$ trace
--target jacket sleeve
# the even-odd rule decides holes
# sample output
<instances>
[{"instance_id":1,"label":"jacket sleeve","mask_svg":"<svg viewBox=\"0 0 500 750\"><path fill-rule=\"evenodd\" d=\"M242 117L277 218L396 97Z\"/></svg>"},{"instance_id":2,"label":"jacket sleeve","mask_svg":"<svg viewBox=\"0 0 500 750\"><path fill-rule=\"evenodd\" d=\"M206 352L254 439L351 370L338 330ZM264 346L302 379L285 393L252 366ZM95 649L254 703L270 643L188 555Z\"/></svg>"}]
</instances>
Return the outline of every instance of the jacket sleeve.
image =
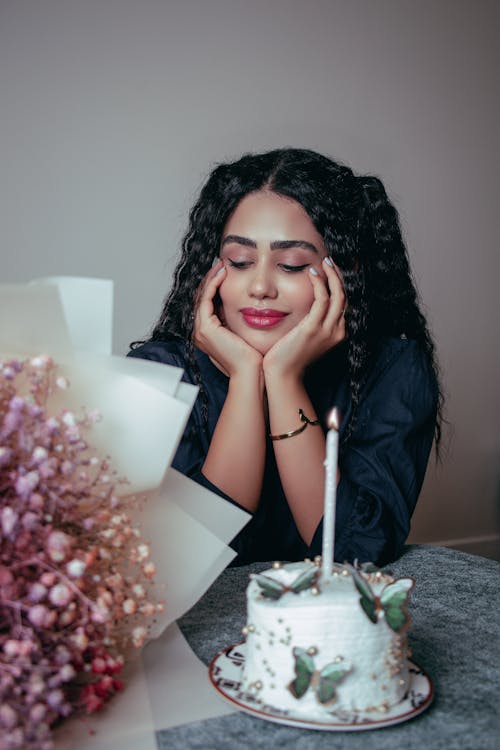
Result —
<instances>
[{"instance_id":1,"label":"jacket sleeve","mask_svg":"<svg viewBox=\"0 0 500 750\"><path fill-rule=\"evenodd\" d=\"M382 565L394 560L400 555L410 529L410 520L422 485L433 440L438 396L437 382L425 355L414 340L398 339L377 361L364 389L353 433L339 455L340 481L337 488L335 559L339 562L358 560ZM321 554L322 540L322 522L320 522L308 551L311 556Z\"/></svg>"}]
</instances>

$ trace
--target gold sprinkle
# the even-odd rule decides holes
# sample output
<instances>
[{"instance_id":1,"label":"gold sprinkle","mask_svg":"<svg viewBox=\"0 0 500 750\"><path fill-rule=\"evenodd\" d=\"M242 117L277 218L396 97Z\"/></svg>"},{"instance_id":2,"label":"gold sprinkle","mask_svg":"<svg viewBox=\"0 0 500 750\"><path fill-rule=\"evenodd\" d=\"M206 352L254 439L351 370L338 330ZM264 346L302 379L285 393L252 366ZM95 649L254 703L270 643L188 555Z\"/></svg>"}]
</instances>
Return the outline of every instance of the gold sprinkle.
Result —
<instances>
[{"instance_id":1,"label":"gold sprinkle","mask_svg":"<svg viewBox=\"0 0 500 750\"><path fill-rule=\"evenodd\" d=\"M279 569L282 567L282 563L279 561L274 561L272 565L272 568L275 569Z\"/></svg>"},{"instance_id":2,"label":"gold sprinkle","mask_svg":"<svg viewBox=\"0 0 500 750\"><path fill-rule=\"evenodd\" d=\"M318 587L314 586L312 587L311 587L310 591L313 596L315 596L319 595L320 591L319 591Z\"/></svg>"},{"instance_id":3,"label":"gold sprinkle","mask_svg":"<svg viewBox=\"0 0 500 750\"><path fill-rule=\"evenodd\" d=\"M313 656L317 654L318 652L318 650L316 646L312 646L308 648L306 652L308 655Z\"/></svg>"},{"instance_id":4,"label":"gold sprinkle","mask_svg":"<svg viewBox=\"0 0 500 750\"><path fill-rule=\"evenodd\" d=\"M243 626L241 630L242 634L246 636L249 632L249 630L247 626Z\"/></svg>"},{"instance_id":5,"label":"gold sprinkle","mask_svg":"<svg viewBox=\"0 0 500 750\"><path fill-rule=\"evenodd\" d=\"M248 625L247 626L247 630L250 634L251 633L255 632L255 626L250 624Z\"/></svg>"}]
</instances>

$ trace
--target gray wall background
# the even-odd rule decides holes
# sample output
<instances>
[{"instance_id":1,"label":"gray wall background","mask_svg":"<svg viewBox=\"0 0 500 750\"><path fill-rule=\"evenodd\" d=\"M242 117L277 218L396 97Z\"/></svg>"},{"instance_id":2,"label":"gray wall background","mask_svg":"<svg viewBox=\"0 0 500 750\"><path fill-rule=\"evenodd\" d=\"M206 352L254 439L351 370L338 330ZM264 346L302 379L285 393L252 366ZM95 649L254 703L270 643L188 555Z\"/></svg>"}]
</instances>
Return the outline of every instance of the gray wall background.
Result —
<instances>
[{"instance_id":1,"label":"gray wall background","mask_svg":"<svg viewBox=\"0 0 500 750\"><path fill-rule=\"evenodd\" d=\"M430 465L410 540L444 542L487 554L498 554L500 534L499 346L497 288L500 276L498 245L499 2L492 0L241 0L0 0L0 224L2 281L15 282L51 274L100 276L115 279L115 352L125 354L129 341L147 334L168 288L188 211L204 179L215 163L248 151L286 145L312 147L349 163L355 170L380 174L400 211L415 274L437 342L448 397L447 414L454 431L442 467Z\"/></svg>"}]
</instances>

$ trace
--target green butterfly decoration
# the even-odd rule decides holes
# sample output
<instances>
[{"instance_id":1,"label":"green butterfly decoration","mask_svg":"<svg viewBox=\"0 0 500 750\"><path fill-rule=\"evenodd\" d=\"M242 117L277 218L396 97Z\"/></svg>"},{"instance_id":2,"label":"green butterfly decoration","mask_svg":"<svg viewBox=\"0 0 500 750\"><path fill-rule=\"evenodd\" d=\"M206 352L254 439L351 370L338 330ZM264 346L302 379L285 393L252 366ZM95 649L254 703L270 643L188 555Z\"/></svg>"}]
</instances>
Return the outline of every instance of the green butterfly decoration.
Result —
<instances>
[{"instance_id":1,"label":"green butterfly decoration","mask_svg":"<svg viewBox=\"0 0 500 750\"><path fill-rule=\"evenodd\" d=\"M296 647L292 651L295 661L295 670L296 678L287 686L295 698L299 699L307 692L312 682L314 687L317 700L323 705L332 702L336 696L336 689L338 684L348 673L350 669L343 667L337 662L333 662L327 665L320 671L315 670L314 660L304 649Z\"/></svg>"},{"instance_id":2,"label":"green butterfly decoration","mask_svg":"<svg viewBox=\"0 0 500 750\"><path fill-rule=\"evenodd\" d=\"M379 615L383 611L387 623L392 630L398 633L404 630L409 622L409 615L407 609L409 591L414 587L414 580L410 578L402 578L386 585L379 596L375 595L370 585L354 567L346 565L352 574L355 585L360 595L360 603L368 618L374 623L378 623Z\"/></svg>"},{"instance_id":3,"label":"green butterfly decoration","mask_svg":"<svg viewBox=\"0 0 500 750\"><path fill-rule=\"evenodd\" d=\"M277 600L285 593L289 591L296 594L311 587L317 580L320 571L316 567L302 572L298 576L290 585L286 586L280 582L268 576L261 574L252 574L252 577L260 587L262 596L270 599Z\"/></svg>"}]
</instances>

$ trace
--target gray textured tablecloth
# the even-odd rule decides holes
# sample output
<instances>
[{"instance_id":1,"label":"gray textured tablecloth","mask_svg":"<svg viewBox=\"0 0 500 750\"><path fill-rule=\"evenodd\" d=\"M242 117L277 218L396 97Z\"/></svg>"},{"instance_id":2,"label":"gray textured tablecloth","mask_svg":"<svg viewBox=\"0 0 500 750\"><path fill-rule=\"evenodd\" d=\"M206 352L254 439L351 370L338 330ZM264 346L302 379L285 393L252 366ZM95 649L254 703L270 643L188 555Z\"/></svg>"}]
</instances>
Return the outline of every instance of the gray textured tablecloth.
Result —
<instances>
[{"instance_id":1,"label":"gray textured tablecloth","mask_svg":"<svg viewBox=\"0 0 500 750\"><path fill-rule=\"evenodd\" d=\"M435 691L434 702L424 713L402 724L382 729L353 732L328 732L288 727L265 721L242 712L177 727L157 734L159 750L268 750L274 748L291 748L301 750L396 750L419 748L426 750L498 750L500 746L500 563L446 548L423 545L408 546L402 557L388 568L399 577L409 575L417 580L411 599L412 620L409 637L414 659L433 680ZM179 622L182 631L196 654L207 664L224 647L242 640L241 629L245 621L245 593L249 573L265 569L269 564L260 563L245 567L227 569L202 598Z\"/></svg>"}]
</instances>

